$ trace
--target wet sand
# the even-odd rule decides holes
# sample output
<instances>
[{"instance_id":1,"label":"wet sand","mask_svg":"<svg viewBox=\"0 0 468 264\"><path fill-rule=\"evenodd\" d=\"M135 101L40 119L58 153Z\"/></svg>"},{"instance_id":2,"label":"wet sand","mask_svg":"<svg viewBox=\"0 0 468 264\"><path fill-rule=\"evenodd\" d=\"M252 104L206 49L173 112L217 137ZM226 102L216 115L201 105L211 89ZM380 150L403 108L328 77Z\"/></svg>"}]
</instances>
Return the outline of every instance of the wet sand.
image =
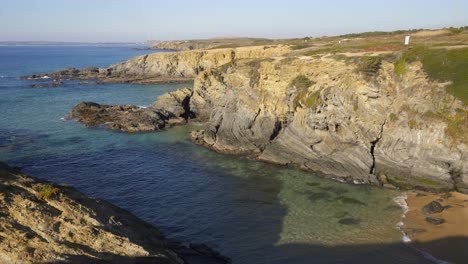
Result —
<instances>
[{"instance_id":1,"label":"wet sand","mask_svg":"<svg viewBox=\"0 0 468 264\"><path fill-rule=\"evenodd\" d=\"M438 259L455 263L468 263L468 195L455 192L451 192L449 195L445 194L435 194L418 191L412 191L407 193L407 202L409 209L403 221L404 223L403 229L411 239L411 244L424 251L428 252ZM436 200L444 206L452 206L445 209L440 213L426 214L422 211L422 206ZM446 222L439 225L432 224L426 221L426 217L441 218Z\"/></svg>"}]
</instances>

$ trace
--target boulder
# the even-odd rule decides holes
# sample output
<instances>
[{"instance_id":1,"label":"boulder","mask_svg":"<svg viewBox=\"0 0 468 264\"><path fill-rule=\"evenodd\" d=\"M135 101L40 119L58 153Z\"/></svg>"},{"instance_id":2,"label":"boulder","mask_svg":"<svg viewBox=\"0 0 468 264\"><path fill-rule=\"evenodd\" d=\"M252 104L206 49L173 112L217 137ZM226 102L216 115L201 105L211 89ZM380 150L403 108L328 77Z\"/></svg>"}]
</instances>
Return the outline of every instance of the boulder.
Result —
<instances>
[{"instance_id":1,"label":"boulder","mask_svg":"<svg viewBox=\"0 0 468 264\"><path fill-rule=\"evenodd\" d=\"M444 207L437 201L433 201L429 203L422 207L422 211L426 214L430 214L439 213L443 211L444 209Z\"/></svg>"}]
</instances>

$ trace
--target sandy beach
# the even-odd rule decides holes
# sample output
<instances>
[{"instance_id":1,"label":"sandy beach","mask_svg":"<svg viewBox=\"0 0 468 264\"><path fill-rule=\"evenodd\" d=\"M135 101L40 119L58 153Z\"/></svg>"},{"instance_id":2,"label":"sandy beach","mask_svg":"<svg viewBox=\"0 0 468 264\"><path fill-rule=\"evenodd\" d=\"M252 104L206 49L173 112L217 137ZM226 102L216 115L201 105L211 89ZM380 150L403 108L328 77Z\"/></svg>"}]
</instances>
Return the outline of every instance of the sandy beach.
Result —
<instances>
[{"instance_id":1,"label":"sandy beach","mask_svg":"<svg viewBox=\"0 0 468 264\"><path fill-rule=\"evenodd\" d=\"M455 192L447 194L436 194L418 191L409 191L407 194L407 202L409 209L404 220L404 230L411 239L411 244L424 251L428 252L436 258L453 263L467 263L468 259L468 195ZM422 208L433 201L438 201L445 209L441 212L429 214L423 212ZM426 217L429 217L446 220L441 224L434 224L427 221Z\"/></svg>"}]
</instances>

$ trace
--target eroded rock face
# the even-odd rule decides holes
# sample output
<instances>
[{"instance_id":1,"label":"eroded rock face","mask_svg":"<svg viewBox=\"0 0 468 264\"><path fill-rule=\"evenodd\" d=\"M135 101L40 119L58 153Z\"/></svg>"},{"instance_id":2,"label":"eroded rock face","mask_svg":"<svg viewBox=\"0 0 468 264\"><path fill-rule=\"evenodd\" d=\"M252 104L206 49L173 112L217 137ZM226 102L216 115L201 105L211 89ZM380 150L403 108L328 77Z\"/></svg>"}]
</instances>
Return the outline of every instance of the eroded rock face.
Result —
<instances>
[{"instance_id":1,"label":"eroded rock face","mask_svg":"<svg viewBox=\"0 0 468 264\"><path fill-rule=\"evenodd\" d=\"M45 181L38 180L28 177L0 162L0 263L160 263L164 264L181 263L198 263L190 260L207 260L203 263L228 263L227 259L205 246L205 251L184 247L175 242L168 241L158 229L144 222L124 210L102 200L90 198L70 187L58 186Z\"/></svg>"},{"instance_id":2,"label":"eroded rock face","mask_svg":"<svg viewBox=\"0 0 468 264\"><path fill-rule=\"evenodd\" d=\"M186 121L183 117L177 116L170 112L161 109L151 108L142 108L137 106L131 105L120 106L116 105L102 105L91 102L82 102L73 108L71 113L66 119L75 119L89 127L104 126L111 129L129 132L157 131L167 126L185 123Z\"/></svg>"},{"instance_id":3,"label":"eroded rock face","mask_svg":"<svg viewBox=\"0 0 468 264\"><path fill-rule=\"evenodd\" d=\"M402 78L395 76L392 63L384 61L373 75L358 73L356 64L326 57L316 58L310 57L288 58L278 57L258 60L239 60L232 64L203 72L195 79L193 95L190 100L190 107L199 119L208 121L204 131L194 132L192 136L195 142L220 152L248 155L255 159L282 164L291 164L309 170L318 171L343 181L384 185L394 185L404 188L417 188L442 191L450 188L467 192L468 175L467 142L463 142L463 136L456 138L447 132L450 118L456 115L459 107L462 114L466 114L464 105L445 92L444 85L429 81L418 63L411 64ZM442 108L446 117L436 117L429 112L440 113Z\"/></svg>"},{"instance_id":4,"label":"eroded rock face","mask_svg":"<svg viewBox=\"0 0 468 264\"><path fill-rule=\"evenodd\" d=\"M182 88L184 89L179 89L175 91L164 94L157 98L157 100L153 103L152 107L158 109L162 109L169 112L173 113L177 117L181 117L186 119L195 117L194 113L190 109L190 99L193 93L193 90L189 88Z\"/></svg>"}]
</instances>

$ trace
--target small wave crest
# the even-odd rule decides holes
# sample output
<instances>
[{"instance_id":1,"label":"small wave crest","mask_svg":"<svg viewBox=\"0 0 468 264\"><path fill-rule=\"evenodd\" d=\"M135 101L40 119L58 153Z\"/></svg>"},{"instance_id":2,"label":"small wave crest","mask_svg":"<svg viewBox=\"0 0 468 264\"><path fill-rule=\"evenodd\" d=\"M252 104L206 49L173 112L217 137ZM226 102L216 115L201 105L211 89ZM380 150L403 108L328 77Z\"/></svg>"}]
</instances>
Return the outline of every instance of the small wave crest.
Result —
<instances>
[{"instance_id":1,"label":"small wave crest","mask_svg":"<svg viewBox=\"0 0 468 264\"><path fill-rule=\"evenodd\" d=\"M403 194L395 197L394 197L393 201L403 209L403 213L401 217L401 218L405 218L407 213L409 210L409 208L406 200L408 198L406 193ZM403 236L402 241L405 243L411 242L411 240L408 235L404 230L403 228L404 224L403 221L399 221L396 226L398 230L402 233Z\"/></svg>"}]
</instances>

